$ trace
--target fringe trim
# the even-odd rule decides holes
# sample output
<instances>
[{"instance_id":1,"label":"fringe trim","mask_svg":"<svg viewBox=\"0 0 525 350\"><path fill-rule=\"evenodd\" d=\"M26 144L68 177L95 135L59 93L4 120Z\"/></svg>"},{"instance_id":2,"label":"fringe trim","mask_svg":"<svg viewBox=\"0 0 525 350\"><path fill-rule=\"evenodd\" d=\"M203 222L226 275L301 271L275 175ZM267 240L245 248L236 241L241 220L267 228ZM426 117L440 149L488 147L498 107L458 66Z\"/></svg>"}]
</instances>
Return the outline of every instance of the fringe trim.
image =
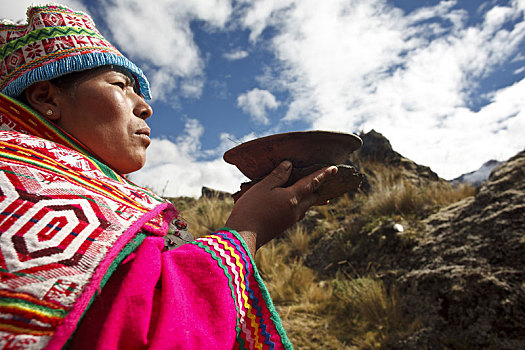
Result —
<instances>
[{"instance_id":1,"label":"fringe trim","mask_svg":"<svg viewBox=\"0 0 525 350\"><path fill-rule=\"evenodd\" d=\"M149 100L151 97L150 85L142 70L129 60L123 56L112 53L93 52L89 53L71 56L51 62L33 69L27 72L13 81L7 83L7 85L1 92L11 97L17 97L29 86L36 82L49 80L67 74L107 65L113 65L121 67L129 71L138 80L140 93L143 98Z\"/></svg>"}]
</instances>

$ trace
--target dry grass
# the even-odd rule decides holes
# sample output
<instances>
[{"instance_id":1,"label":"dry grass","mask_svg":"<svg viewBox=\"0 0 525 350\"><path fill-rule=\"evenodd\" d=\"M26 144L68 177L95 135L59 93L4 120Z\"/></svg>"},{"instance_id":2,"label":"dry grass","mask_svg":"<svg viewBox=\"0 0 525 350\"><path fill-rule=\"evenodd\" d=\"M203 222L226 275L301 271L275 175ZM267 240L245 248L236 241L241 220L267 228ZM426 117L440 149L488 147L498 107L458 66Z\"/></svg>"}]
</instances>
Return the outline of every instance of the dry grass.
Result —
<instances>
[{"instance_id":1,"label":"dry grass","mask_svg":"<svg viewBox=\"0 0 525 350\"><path fill-rule=\"evenodd\" d=\"M233 199L227 199L209 198L201 197L201 198L192 203L192 205L182 212L182 216L188 223L189 231L197 238L215 231L223 227L230 213L233 206Z\"/></svg>"},{"instance_id":2,"label":"dry grass","mask_svg":"<svg viewBox=\"0 0 525 350\"><path fill-rule=\"evenodd\" d=\"M385 167L378 163L360 164L368 175L372 191L368 193L356 193L351 197L347 195L333 201L332 205L317 207L313 210L314 214L308 225L302 224L295 225L280 238L272 241L260 249L255 256L256 264L280 314L284 325L292 342L297 349L375 349L386 348L395 341L404 337L419 327L418 321L406 319L400 309L399 297L394 289L387 289L382 281L373 276L351 279L342 273L324 277L304 264L305 259L321 236L328 233L341 232L341 246L348 245L351 249L371 248L362 246L368 244L367 234L387 219L402 221L411 227L405 230L418 230L419 219L440 208L474 194L474 187L466 185L454 187L442 182L421 186L407 180L399 170ZM193 234L199 236L212 232L223 226L233 206L232 200L202 199L177 204L184 207L183 214ZM336 257L326 257L328 261L337 261Z\"/></svg>"},{"instance_id":3,"label":"dry grass","mask_svg":"<svg viewBox=\"0 0 525 350\"><path fill-rule=\"evenodd\" d=\"M303 257L311 250L310 243L313 237L312 233L307 231L304 225L298 224L288 230L285 234L285 239L288 243L288 245L292 251L291 250L291 255L299 257Z\"/></svg>"},{"instance_id":4,"label":"dry grass","mask_svg":"<svg viewBox=\"0 0 525 350\"><path fill-rule=\"evenodd\" d=\"M406 319L402 313L395 290L387 290L382 281L372 277L368 277L353 279L345 279L340 276L334 280L334 293L336 304L332 305L333 313L334 327L338 329L339 334L338 338L353 344L353 349L378 349L407 335L419 326L419 322Z\"/></svg>"},{"instance_id":5,"label":"dry grass","mask_svg":"<svg viewBox=\"0 0 525 350\"><path fill-rule=\"evenodd\" d=\"M372 192L365 196L361 215L382 216L401 215L405 217L412 217L421 218L438 209L458 201L464 198L475 194L475 187L465 184L454 186L442 181L426 182L422 182L418 179L406 178L405 173L401 169L393 167L387 167L380 163L374 162L366 162L358 164L366 175L371 186Z\"/></svg>"},{"instance_id":6,"label":"dry grass","mask_svg":"<svg viewBox=\"0 0 525 350\"><path fill-rule=\"evenodd\" d=\"M408 181L402 181L395 184L382 188L376 188L373 193L369 196L363 208L362 215L378 216L401 215L405 217L411 217L422 218L426 216L437 209L451 204L466 197L474 195L475 190L473 186L461 185L463 186L454 187L446 183L435 182L424 186L418 186Z\"/></svg>"},{"instance_id":7,"label":"dry grass","mask_svg":"<svg viewBox=\"0 0 525 350\"><path fill-rule=\"evenodd\" d=\"M352 348L349 345L339 339L330 331L333 327L332 322L326 317L326 313L322 310L305 309L304 307L293 305L279 307L279 312L285 329L295 348L299 350L348 350Z\"/></svg>"},{"instance_id":8,"label":"dry grass","mask_svg":"<svg viewBox=\"0 0 525 350\"><path fill-rule=\"evenodd\" d=\"M334 279L322 281L315 271L305 266L302 259L294 255L295 250L288 236L283 239L271 242L259 250L256 256L256 263L275 303L278 307L285 327L294 346L299 349L377 349L402 337L416 327L417 323L404 319L399 306L397 294L392 290L387 290L379 279L371 278L348 279L344 274L337 274ZM304 243L302 227L287 234L301 236L300 243Z\"/></svg>"},{"instance_id":9,"label":"dry grass","mask_svg":"<svg viewBox=\"0 0 525 350\"><path fill-rule=\"evenodd\" d=\"M305 266L301 258L293 257L294 250L286 240L282 240L278 242L274 240L258 250L255 258L256 264L275 303L282 304L298 303L301 304L316 303L331 297L331 294L323 283L318 282L318 277L315 271Z\"/></svg>"}]
</instances>

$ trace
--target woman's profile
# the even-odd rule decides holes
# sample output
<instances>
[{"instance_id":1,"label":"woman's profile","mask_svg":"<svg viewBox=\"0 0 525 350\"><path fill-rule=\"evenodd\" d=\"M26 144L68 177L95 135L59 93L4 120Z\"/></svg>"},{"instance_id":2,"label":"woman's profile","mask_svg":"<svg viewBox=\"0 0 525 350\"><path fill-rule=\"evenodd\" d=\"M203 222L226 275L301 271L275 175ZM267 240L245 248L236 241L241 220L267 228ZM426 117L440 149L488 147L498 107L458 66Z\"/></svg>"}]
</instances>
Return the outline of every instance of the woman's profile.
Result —
<instances>
[{"instance_id":1,"label":"woman's profile","mask_svg":"<svg viewBox=\"0 0 525 350\"><path fill-rule=\"evenodd\" d=\"M28 8L26 24L0 23L0 347L22 349L204 349L279 349L292 347L253 260L256 250L299 220L310 206L318 204L317 187L337 172L336 167L327 167L303 178L290 187L284 187L291 170L291 163L286 161L238 199L223 229L196 240L185 231L186 225L173 205L154 193L130 182L125 175L138 170L144 165L151 132L146 121L154 114L147 101L151 95L148 81L142 71L104 38L88 15L59 5L40 5Z\"/></svg>"}]
</instances>

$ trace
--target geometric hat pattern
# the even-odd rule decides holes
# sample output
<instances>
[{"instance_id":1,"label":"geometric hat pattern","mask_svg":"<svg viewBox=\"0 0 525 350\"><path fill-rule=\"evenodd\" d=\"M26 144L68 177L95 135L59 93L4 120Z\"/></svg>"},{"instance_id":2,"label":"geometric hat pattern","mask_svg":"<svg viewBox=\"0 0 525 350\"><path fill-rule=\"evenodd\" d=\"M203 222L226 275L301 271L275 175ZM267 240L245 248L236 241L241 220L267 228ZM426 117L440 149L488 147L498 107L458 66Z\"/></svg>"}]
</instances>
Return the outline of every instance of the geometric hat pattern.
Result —
<instances>
[{"instance_id":1,"label":"geometric hat pattern","mask_svg":"<svg viewBox=\"0 0 525 350\"><path fill-rule=\"evenodd\" d=\"M149 83L142 70L123 55L100 34L91 18L85 13L77 12L60 5L38 5L29 8L27 12L27 23L19 25L6 21L0 22L0 92L12 97L17 97L29 86L36 82L48 80L70 73L107 65L112 65L120 67L128 71L134 76L142 98L151 99Z\"/></svg>"}]
</instances>

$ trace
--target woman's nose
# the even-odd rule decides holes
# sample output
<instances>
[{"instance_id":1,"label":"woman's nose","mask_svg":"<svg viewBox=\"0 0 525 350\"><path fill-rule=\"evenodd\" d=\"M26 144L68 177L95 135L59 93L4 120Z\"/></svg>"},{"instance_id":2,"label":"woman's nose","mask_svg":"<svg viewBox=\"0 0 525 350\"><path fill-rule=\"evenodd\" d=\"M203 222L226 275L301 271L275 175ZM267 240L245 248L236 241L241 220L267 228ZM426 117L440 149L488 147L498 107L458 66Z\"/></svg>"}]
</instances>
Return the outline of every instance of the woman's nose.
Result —
<instances>
[{"instance_id":1,"label":"woman's nose","mask_svg":"<svg viewBox=\"0 0 525 350\"><path fill-rule=\"evenodd\" d=\"M137 95L137 100L138 100L133 111L136 116L144 120L150 117L153 113L152 107L140 96Z\"/></svg>"}]
</instances>

